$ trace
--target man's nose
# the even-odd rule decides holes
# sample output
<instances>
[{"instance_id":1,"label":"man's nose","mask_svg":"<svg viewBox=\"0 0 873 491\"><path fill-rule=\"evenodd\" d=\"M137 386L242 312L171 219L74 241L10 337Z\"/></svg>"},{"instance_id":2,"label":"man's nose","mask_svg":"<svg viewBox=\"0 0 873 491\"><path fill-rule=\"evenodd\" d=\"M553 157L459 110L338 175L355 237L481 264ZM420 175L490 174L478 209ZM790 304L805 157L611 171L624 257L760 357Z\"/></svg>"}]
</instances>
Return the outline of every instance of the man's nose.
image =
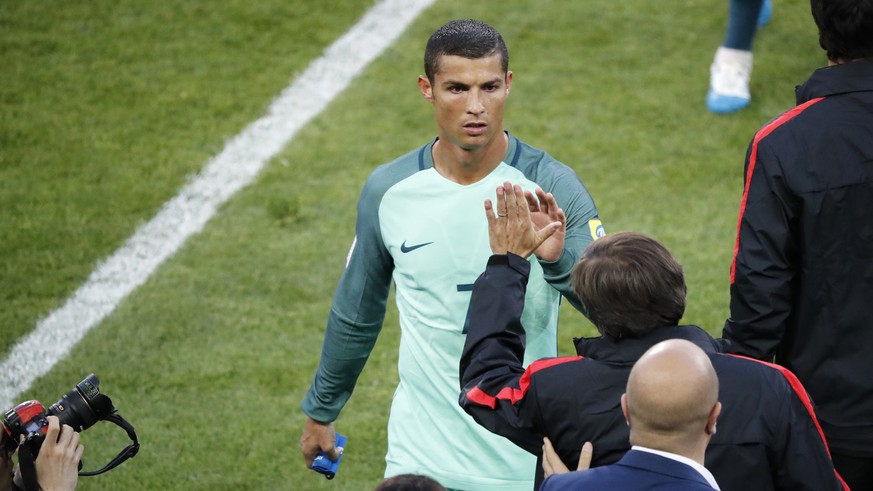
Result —
<instances>
[{"instance_id":1,"label":"man's nose","mask_svg":"<svg viewBox=\"0 0 873 491\"><path fill-rule=\"evenodd\" d=\"M485 108L482 102L481 94L479 90L470 90L467 102L467 112L471 114L479 114L484 112Z\"/></svg>"}]
</instances>

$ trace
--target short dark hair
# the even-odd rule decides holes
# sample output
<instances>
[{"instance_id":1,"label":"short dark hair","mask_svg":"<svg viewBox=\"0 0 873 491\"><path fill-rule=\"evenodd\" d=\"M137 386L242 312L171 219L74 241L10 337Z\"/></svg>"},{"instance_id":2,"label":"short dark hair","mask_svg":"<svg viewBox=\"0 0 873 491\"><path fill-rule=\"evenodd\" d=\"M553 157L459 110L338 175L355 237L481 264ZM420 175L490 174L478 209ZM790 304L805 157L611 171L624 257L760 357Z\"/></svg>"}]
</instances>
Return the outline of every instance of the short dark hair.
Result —
<instances>
[{"instance_id":1,"label":"short dark hair","mask_svg":"<svg viewBox=\"0 0 873 491\"><path fill-rule=\"evenodd\" d=\"M385 479L373 491L445 491L445 488L438 482L432 478L423 475L411 474L401 474Z\"/></svg>"},{"instance_id":2,"label":"short dark hair","mask_svg":"<svg viewBox=\"0 0 873 491\"><path fill-rule=\"evenodd\" d=\"M811 0L811 7L812 15L819 30L819 43L826 52L829 59L835 61L849 61L857 59L873 57L873 0Z\"/></svg>"},{"instance_id":3,"label":"short dark hair","mask_svg":"<svg viewBox=\"0 0 873 491\"><path fill-rule=\"evenodd\" d=\"M590 244L571 272L571 281L577 295L587 311L589 317L601 334L614 338L639 337L658 327L678 324L685 310L687 289L682 267L665 246L656 240L643 234L631 232L618 232L608 234Z\"/></svg>"},{"instance_id":4,"label":"short dark hair","mask_svg":"<svg viewBox=\"0 0 873 491\"><path fill-rule=\"evenodd\" d=\"M470 59L478 59L497 54L501 56L502 61L501 65L504 72L508 72L509 60L508 50L500 33L490 25L474 19L463 19L450 21L435 31L430 37L426 45L424 57L424 65L425 73L429 81L433 83L435 74L439 71L439 61L442 56L447 55L459 56Z\"/></svg>"}]
</instances>

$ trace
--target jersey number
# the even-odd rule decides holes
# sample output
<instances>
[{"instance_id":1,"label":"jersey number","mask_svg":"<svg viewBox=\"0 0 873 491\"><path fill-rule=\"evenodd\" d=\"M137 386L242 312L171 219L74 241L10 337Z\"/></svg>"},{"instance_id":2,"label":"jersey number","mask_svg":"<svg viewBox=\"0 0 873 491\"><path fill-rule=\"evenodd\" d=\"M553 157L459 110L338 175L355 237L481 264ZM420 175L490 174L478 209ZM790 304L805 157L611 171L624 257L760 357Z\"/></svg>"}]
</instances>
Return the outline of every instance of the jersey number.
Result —
<instances>
[{"instance_id":1,"label":"jersey number","mask_svg":"<svg viewBox=\"0 0 873 491\"><path fill-rule=\"evenodd\" d=\"M468 307L463 327L462 334L467 334L469 325L472 303L472 302L468 303ZM473 290L474 284L457 284L457 292L470 292Z\"/></svg>"}]
</instances>

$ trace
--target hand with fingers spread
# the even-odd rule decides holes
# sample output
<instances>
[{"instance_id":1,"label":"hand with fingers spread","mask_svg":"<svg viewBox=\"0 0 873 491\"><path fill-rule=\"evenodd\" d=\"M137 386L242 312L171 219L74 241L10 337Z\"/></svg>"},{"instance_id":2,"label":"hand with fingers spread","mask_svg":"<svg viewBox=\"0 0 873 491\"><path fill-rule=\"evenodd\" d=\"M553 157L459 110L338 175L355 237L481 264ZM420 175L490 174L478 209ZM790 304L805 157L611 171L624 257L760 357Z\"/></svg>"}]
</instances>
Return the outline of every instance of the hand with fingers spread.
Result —
<instances>
[{"instance_id":1,"label":"hand with fingers spread","mask_svg":"<svg viewBox=\"0 0 873 491\"><path fill-rule=\"evenodd\" d=\"M560 474L570 472L569 469L560 458L548 437L544 437L542 466L545 478L553 474ZM585 442L582 447L576 470L581 471L589 469L593 454L593 445L589 442Z\"/></svg>"},{"instance_id":2,"label":"hand with fingers spread","mask_svg":"<svg viewBox=\"0 0 873 491\"><path fill-rule=\"evenodd\" d=\"M566 217L563 210L559 207L555 198L551 193L546 193L542 188L536 187L536 197L527 189L524 193L530 212L531 220L538 231L554 222L560 222L561 226L540 245L534 252L542 260L553 262L558 260L563 253L566 230Z\"/></svg>"},{"instance_id":3,"label":"hand with fingers spread","mask_svg":"<svg viewBox=\"0 0 873 491\"><path fill-rule=\"evenodd\" d=\"M307 467L311 467L314 460L320 450L325 452L330 460L335 461L339 456L339 450L336 446L336 432L332 423L322 423L314 420L310 417L307 417L304 428L304 431L300 439L300 448Z\"/></svg>"},{"instance_id":4,"label":"hand with fingers spread","mask_svg":"<svg viewBox=\"0 0 873 491\"><path fill-rule=\"evenodd\" d=\"M541 226L537 226L531 218L531 206L529 201L521 187L504 181L504 184L496 189L496 216L490 199L485 199L485 211L488 224L490 244L493 254L503 254L512 253L524 258L528 257L554 235L560 229L564 229L565 223L560 220L552 221ZM563 247L563 233L558 239ZM564 216L562 211L559 216ZM538 209L537 213L543 213Z\"/></svg>"}]
</instances>

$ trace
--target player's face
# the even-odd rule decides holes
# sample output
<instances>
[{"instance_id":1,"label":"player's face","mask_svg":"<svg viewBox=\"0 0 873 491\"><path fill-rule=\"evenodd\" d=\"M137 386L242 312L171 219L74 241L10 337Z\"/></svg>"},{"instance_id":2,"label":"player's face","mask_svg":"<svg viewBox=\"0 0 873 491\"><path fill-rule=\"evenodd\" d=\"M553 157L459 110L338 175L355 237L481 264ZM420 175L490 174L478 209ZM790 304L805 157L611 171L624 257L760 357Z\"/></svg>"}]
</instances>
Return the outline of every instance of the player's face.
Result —
<instances>
[{"instance_id":1,"label":"player's face","mask_svg":"<svg viewBox=\"0 0 873 491\"><path fill-rule=\"evenodd\" d=\"M484 147L495 140L498 136L502 138L505 101L508 95L513 73L502 71L500 55L496 54L485 58L475 59L446 55L439 59L439 70L435 73L433 85L423 76L418 80L422 93L434 106L436 120L441 141L450 143L466 150L473 150Z\"/></svg>"}]
</instances>

